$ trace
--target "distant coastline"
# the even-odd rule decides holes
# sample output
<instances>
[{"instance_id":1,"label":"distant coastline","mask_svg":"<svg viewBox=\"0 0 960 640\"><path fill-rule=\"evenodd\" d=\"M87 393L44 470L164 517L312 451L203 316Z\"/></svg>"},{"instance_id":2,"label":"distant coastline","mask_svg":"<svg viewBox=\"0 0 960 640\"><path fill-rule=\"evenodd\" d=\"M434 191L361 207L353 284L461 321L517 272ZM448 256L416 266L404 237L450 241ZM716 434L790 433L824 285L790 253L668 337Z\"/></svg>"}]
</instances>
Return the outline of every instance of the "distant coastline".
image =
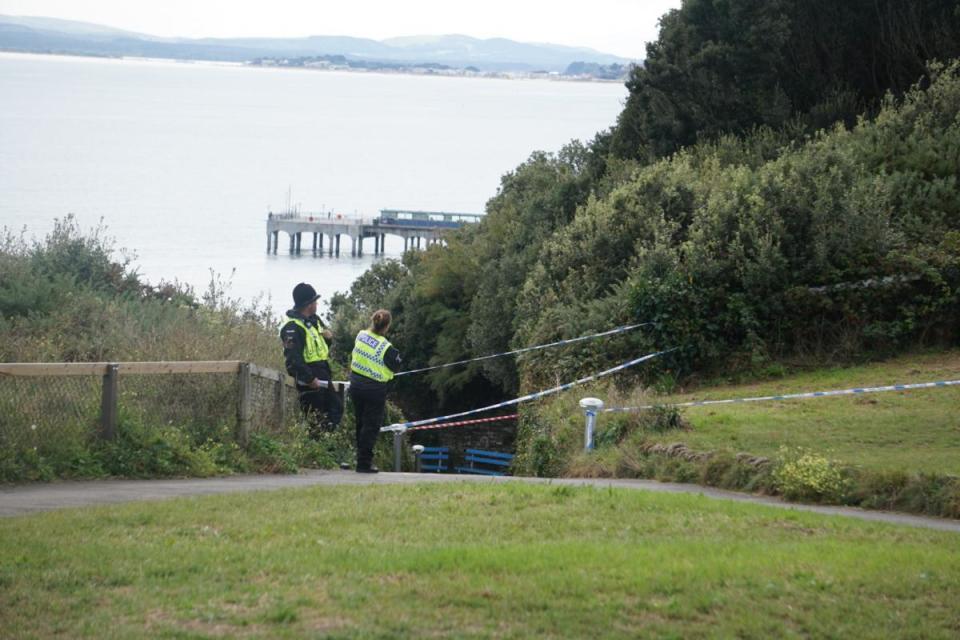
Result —
<instances>
[{"instance_id":1,"label":"distant coastline","mask_svg":"<svg viewBox=\"0 0 960 640\"><path fill-rule=\"evenodd\" d=\"M578 82L624 82L629 73L630 65L593 65L592 69L602 69L608 73L608 78L595 73L573 73L543 70L527 71L485 71L475 67L456 67L434 63L387 63L351 60L341 56L317 56L294 58L260 58L243 64L247 66L267 68L301 69L312 71L335 71L365 73L379 73L407 75L506 79L531 79ZM584 63L573 63L572 67Z\"/></svg>"},{"instance_id":2,"label":"distant coastline","mask_svg":"<svg viewBox=\"0 0 960 640\"><path fill-rule=\"evenodd\" d=\"M546 43L519 42L505 38L477 38L460 34L403 36L381 40L339 35L316 35L292 38L251 37L241 38L194 38L162 37L126 31L103 25L42 17L0 15L0 51L35 54L66 55L94 58L137 58L205 62L227 62L263 67L303 68L312 70L433 76L537 79L623 82L637 61L588 48Z\"/></svg>"},{"instance_id":3,"label":"distant coastline","mask_svg":"<svg viewBox=\"0 0 960 640\"><path fill-rule=\"evenodd\" d=\"M51 51L42 51L30 52L0 48L0 56L11 58L34 56L84 59L91 60L190 64L214 67L227 67L269 70L274 69L292 71L352 73L370 75L406 75L422 77L438 77L476 79L530 80L583 83L622 83L625 79L608 79L585 76L572 76L559 74L555 72L525 72L521 71L499 72L473 71L453 68L445 69L424 68L417 66L395 69L386 67L366 68L352 68L345 66L318 67L299 65L270 64L202 59L188 59L115 55L95 53L82 53Z\"/></svg>"}]
</instances>

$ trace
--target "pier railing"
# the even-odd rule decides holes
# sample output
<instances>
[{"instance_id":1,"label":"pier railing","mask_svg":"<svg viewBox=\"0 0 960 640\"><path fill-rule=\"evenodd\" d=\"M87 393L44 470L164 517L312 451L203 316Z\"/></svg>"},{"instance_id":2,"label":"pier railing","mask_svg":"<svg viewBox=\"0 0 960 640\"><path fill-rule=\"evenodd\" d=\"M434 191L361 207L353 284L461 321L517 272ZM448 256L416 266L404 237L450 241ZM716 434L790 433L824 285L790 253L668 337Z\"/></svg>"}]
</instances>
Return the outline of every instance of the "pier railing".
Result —
<instances>
[{"instance_id":1,"label":"pier railing","mask_svg":"<svg viewBox=\"0 0 960 640\"><path fill-rule=\"evenodd\" d=\"M47 438L87 439L92 433L103 439L114 439L120 419L134 420L145 426L180 426L188 424L231 428L238 445L246 445L252 432L281 430L292 424L298 412L294 380L285 373L242 361L178 361L171 362L19 363L0 363L0 449L17 450ZM342 394L346 383L334 382L336 391Z\"/></svg>"}]
</instances>

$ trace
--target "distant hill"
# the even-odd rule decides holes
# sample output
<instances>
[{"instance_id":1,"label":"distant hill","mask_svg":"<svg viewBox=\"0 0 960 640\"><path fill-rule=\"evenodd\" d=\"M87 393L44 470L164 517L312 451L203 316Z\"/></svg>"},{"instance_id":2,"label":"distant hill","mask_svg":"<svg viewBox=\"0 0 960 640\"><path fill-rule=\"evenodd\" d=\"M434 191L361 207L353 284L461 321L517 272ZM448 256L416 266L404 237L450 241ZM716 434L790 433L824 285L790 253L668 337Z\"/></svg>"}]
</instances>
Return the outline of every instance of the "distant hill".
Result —
<instances>
[{"instance_id":1,"label":"distant hill","mask_svg":"<svg viewBox=\"0 0 960 640\"><path fill-rule=\"evenodd\" d=\"M485 71L531 71L538 70L562 72L574 61L600 65L628 64L627 59L589 49L541 43L523 43L501 38L479 39L463 35L415 36L377 40L339 36L312 36L304 38L206 38L202 39L162 38L94 24L49 18L0 15L0 50L23 52L113 56L128 56L244 62L262 58L295 57L312 57L342 55L349 59L413 64L431 63L460 68L472 67Z\"/></svg>"}]
</instances>

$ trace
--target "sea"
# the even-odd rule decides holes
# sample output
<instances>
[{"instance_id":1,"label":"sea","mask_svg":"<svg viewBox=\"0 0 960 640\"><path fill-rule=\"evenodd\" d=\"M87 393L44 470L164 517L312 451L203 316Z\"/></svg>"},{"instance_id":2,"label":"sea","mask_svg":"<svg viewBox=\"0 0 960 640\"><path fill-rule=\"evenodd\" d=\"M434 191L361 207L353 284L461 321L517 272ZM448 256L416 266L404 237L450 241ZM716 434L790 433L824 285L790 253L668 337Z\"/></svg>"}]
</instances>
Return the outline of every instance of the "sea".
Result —
<instances>
[{"instance_id":1,"label":"sea","mask_svg":"<svg viewBox=\"0 0 960 640\"><path fill-rule=\"evenodd\" d=\"M369 238L362 257L344 256L313 255L307 234L301 255L289 255L285 234L281 234L277 255L267 254L266 221L268 213L289 210L370 218L387 209L483 213L487 201L496 194L502 178L538 150L554 152L573 139L585 141L614 124L627 92L619 83L425 76L249 67L245 65L0 53L0 228L42 240L58 219L72 214L84 230L101 226L116 248L133 256L133 266L147 283L180 282L202 293L216 279L231 298L269 308L278 316L289 306L292 287L303 280L317 288L324 308L334 292L343 291L376 260L401 258L404 240L387 236L385 256L375 257Z\"/></svg>"}]
</instances>

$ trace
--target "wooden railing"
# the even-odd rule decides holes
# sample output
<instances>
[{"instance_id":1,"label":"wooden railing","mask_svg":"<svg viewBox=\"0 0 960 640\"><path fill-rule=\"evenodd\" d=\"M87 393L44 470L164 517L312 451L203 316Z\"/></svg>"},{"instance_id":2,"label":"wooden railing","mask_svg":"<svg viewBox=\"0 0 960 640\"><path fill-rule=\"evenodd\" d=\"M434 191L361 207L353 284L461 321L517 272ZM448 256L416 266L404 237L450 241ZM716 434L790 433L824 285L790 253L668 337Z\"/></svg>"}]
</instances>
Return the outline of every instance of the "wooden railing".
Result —
<instances>
[{"instance_id":1,"label":"wooden railing","mask_svg":"<svg viewBox=\"0 0 960 640\"><path fill-rule=\"evenodd\" d=\"M111 440L116 435L118 415L119 379L122 375L228 374L235 374L237 378L236 440L245 446L249 439L251 416L251 382L254 377L274 382L275 388L274 402L280 423L284 423L287 415L286 388L295 387L294 379L285 373L246 362L232 361L87 362L53 363L0 363L0 378L9 377L101 376L103 380L101 396L100 425L100 437ZM336 393L342 395L350 383L335 381L333 385Z\"/></svg>"}]
</instances>

